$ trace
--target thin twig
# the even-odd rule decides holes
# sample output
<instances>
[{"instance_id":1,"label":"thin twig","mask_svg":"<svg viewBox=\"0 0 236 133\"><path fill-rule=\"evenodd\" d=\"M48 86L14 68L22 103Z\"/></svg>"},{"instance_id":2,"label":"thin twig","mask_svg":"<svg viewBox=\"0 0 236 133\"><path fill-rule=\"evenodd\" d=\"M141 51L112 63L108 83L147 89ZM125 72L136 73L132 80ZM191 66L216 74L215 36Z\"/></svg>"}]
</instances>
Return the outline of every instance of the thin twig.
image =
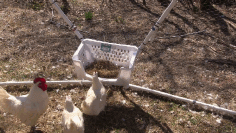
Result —
<instances>
[{"instance_id":1,"label":"thin twig","mask_svg":"<svg viewBox=\"0 0 236 133\"><path fill-rule=\"evenodd\" d=\"M211 37L217 39L215 40L222 42L218 44L225 44L227 46L236 50L236 46L235 46L231 44L223 43L226 41L221 40L223 39L218 38L213 35L209 33L206 33L207 35Z\"/></svg>"},{"instance_id":2,"label":"thin twig","mask_svg":"<svg viewBox=\"0 0 236 133\"><path fill-rule=\"evenodd\" d=\"M192 32L194 33L189 33L182 35L177 35L164 37L159 37L156 39L167 39L171 38L184 37L186 36L199 34L204 32L207 30L202 30L204 31Z\"/></svg>"}]
</instances>

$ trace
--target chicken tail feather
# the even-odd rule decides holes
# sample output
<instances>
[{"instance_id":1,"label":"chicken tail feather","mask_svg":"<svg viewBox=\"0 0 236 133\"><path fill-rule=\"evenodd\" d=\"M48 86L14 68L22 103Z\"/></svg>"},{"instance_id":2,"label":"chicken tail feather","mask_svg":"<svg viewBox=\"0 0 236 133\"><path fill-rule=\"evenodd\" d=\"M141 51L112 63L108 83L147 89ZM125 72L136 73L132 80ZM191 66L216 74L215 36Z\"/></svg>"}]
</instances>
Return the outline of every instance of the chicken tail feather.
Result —
<instances>
[{"instance_id":1,"label":"chicken tail feather","mask_svg":"<svg viewBox=\"0 0 236 133\"><path fill-rule=\"evenodd\" d=\"M83 131L84 133L84 129L81 127L83 127L82 123L84 122L81 123L80 119L76 118L72 118L71 121L71 128L73 128L82 133Z\"/></svg>"},{"instance_id":2,"label":"chicken tail feather","mask_svg":"<svg viewBox=\"0 0 236 133\"><path fill-rule=\"evenodd\" d=\"M5 101L10 95L6 92L8 91L4 90L1 86L0 89L0 104L1 102L0 107L4 108L5 106L5 102L7 101Z\"/></svg>"},{"instance_id":3,"label":"chicken tail feather","mask_svg":"<svg viewBox=\"0 0 236 133\"><path fill-rule=\"evenodd\" d=\"M0 89L0 102L5 99L9 97L10 95L6 92L8 91L4 90L1 86Z\"/></svg>"}]
</instances>

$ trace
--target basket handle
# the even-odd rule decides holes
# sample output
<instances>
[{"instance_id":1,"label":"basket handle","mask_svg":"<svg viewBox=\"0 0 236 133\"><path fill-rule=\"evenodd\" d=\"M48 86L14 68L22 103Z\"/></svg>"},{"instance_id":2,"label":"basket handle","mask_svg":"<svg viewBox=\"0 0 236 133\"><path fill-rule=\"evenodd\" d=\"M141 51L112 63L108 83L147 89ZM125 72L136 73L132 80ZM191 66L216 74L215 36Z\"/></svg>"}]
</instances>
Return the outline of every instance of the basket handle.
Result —
<instances>
[{"instance_id":1,"label":"basket handle","mask_svg":"<svg viewBox=\"0 0 236 133\"><path fill-rule=\"evenodd\" d=\"M152 38L155 33L156 28L158 27L160 23L162 23L167 16L175 5L176 5L177 1L178 0L172 0L168 7L167 7L161 16L156 23L151 29L141 45L140 44L139 49L141 49L143 45L144 43L144 45Z\"/></svg>"},{"instance_id":2,"label":"basket handle","mask_svg":"<svg viewBox=\"0 0 236 133\"><path fill-rule=\"evenodd\" d=\"M80 33L77 29L77 28L68 18L57 4L56 1L57 0L53 1L55 0L49 0L50 2L60 15L71 28L77 36L79 39L83 39L83 35L81 34Z\"/></svg>"}]
</instances>

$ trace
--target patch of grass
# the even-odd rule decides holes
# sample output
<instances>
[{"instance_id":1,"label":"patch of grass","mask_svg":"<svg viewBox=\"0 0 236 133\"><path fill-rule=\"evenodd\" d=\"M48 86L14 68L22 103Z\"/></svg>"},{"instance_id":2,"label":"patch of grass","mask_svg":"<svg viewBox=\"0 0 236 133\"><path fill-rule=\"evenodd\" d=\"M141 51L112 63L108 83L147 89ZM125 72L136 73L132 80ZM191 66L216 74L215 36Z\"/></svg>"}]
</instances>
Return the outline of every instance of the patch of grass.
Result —
<instances>
[{"instance_id":1,"label":"patch of grass","mask_svg":"<svg viewBox=\"0 0 236 133\"><path fill-rule=\"evenodd\" d=\"M85 19L88 20L92 20L93 16L93 13L90 11L86 12L85 13Z\"/></svg>"},{"instance_id":2,"label":"patch of grass","mask_svg":"<svg viewBox=\"0 0 236 133\"><path fill-rule=\"evenodd\" d=\"M35 1L33 1L31 7L32 9L38 11L36 10L40 10L43 9L44 5L44 3Z\"/></svg>"},{"instance_id":3,"label":"patch of grass","mask_svg":"<svg viewBox=\"0 0 236 133\"><path fill-rule=\"evenodd\" d=\"M193 125L196 125L197 124L197 120L195 118L191 118L190 121Z\"/></svg>"},{"instance_id":4,"label":"patch of grass","mask_svg":"<svg viewBox=\"0 0 236 133\"><path fill-rule=\"evenodd\" d=\"M115 21L118 23L122 23L123 24L124 23L124 19L120 16L119 16L115 18Z\"/></svg>"},{"instance_id":5,"label":"patch of grass","mask_svg":"<svg viewBox=\"0 0 236 133\"><path fill-rule=\"evenodd\" d=\"M66 8L64 7L66 6L62 5L60 7L62 11Z\"/></svg>"},{"instance_id":6,"label":"patch of grass","mask_svg":"<svg viewBox=\"0 0 236 133\"><path fill-rule=\"evenodd\" d=\"M121 131L119 129L115 129L115 133L119 133Z\"/></svg>"},{"instance_id":7,"label":"patch of grass","mask_svg":"<svg viewBox=\"0 0 236 133\"><path fill-rule=\"evenodd\" d=\"M172 102L171 102L169 106L171 107L167 110L172 111L176 110L177 106L178 108L178 105Z\"/></svg>"},{"instance_id":8,"label":"patch of grass","mask_svg":"<svg viewBox=\"0 0 236 133\"><path fill-rule=\"evenodd\" d=\"M79 6L83 4L83 2L79 3L81 2L77 0L72 0L72 3L75 5Z\"/></svg>"}]
</instances>

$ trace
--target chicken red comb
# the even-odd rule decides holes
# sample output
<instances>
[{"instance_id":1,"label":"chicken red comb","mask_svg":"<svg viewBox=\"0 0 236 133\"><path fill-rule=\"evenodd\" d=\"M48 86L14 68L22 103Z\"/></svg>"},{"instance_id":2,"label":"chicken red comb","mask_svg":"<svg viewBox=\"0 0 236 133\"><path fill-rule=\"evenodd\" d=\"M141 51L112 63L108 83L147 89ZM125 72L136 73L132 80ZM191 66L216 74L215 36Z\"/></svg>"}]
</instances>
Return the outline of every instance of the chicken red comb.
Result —
<instances>
[{"instance_id":1,"label":"chicken red comb","mask_svg":"<svg viewBox=\"0 0 236 133\"><path fill-rule=\"evenodd\" d=\"M46 80L43 78L35 78L34 81L34 83L36 83L40 81L42 83L46 83Z\"/></svg>"},{"instance_id":2,"label":"chicken red comb","mask_svg":"<svg viewBox=\"0 0 236 133\"><path fill-rule=\"evenodd\" d=\"M40 82L42 82L38 84L38 87L42 89L43 91L47 90L47 86L46 81L44 78L35 78L34 81L34 83Z\"/></svg>"}]
</instances>

